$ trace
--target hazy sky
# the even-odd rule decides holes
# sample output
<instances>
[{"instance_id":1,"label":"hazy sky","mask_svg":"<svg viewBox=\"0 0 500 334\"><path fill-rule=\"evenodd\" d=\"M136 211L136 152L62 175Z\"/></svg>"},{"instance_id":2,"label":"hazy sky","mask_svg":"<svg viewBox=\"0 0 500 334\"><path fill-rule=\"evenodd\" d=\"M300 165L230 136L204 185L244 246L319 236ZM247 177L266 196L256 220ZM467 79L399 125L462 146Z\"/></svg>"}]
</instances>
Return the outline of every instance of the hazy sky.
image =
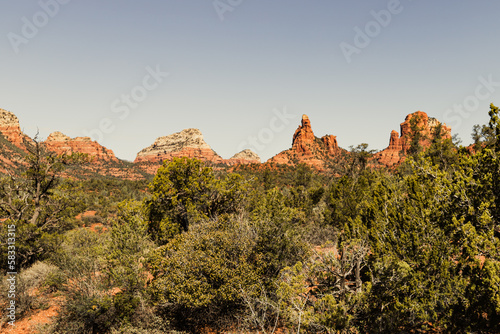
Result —
<instances>
[{"instance_id":1,"label":"hazy sky","mask_svg":"<svg viewBox=\"0 0 500 334\"><path fill-rule=\"evenodd\" d=\"M368 1L302 0L120 0L40 0L4 0L0 6L0 108L16 113L26 134L34 135L38 129L43 139L56 130L73 137L88 135L114 151L119 158L133 160L138 151L151 144L156 138L192 127L200 129L209 145L225 159L244 148L251 148L265 160L290 146L293 133L299 124L302 113L309 115L315 135L336 134L340 146L346 148L366 141L373 150L387 147L391 130L397 129L408 113L421 110L451 126L465 144L469 143L472 125L487 123L490 102L500 105L500 66L499 23L500 1L372 0Z\"/></svg>"}]
</instances>

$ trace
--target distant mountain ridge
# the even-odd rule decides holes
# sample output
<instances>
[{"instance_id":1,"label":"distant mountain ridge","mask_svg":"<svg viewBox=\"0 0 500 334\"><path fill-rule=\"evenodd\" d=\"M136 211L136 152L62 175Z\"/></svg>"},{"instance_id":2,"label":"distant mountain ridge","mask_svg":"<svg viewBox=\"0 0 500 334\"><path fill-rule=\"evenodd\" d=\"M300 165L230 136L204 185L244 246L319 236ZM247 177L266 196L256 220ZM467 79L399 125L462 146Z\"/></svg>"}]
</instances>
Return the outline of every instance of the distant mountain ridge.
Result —
<instances>
[{"instance_id":1,"label":"distant mountain ridge","mask_svg":"<svg viewBox=\"0 0 500 334\"><path fill-rule=\"evenodd\" d=\"M112 151L87 137L81 137L71 138L58 131L51 133L47 139L42 143L46 149L57 154L86 153L92 158L92 167L85 167L90 172L128 178L139 178L145 175L154 175L163 162L178 157L197 158L212 165L229 166L245 164L262 164L261 159L256 153L248 149L236 154L229 159L224 159L215 152L204 140L202 133L199 129L189 128L173 134L157 138L154 143L138 152L134 163L126 162L117 158ZM268 160L265 164L274 164L295 165L303 163L320 170L327 168L328 162L334 161L342 155L350 153L338 145L337 137L333 135L326 135L320 138L314 135L309 117L304 114L300 124L293 135L291 147L277 154ZM400 133L394 130L391 133L388 147L374 155L372 159L385 166L392 167L402 162L410 146L412 132L410 120L414 117L418 117L417 126L422 135L421 146L428 147L432 138L434 129L440 124L445 138L451 138L451 128L428 116L425 112L418 111L408 115L400 126ZM32 142L31 138L22 133L18 118L11 112L0 109L0 172L4 173L8 168L19 164L22 159L22 155L28 153L24 142Z\"/></svg>"}]
</instances>

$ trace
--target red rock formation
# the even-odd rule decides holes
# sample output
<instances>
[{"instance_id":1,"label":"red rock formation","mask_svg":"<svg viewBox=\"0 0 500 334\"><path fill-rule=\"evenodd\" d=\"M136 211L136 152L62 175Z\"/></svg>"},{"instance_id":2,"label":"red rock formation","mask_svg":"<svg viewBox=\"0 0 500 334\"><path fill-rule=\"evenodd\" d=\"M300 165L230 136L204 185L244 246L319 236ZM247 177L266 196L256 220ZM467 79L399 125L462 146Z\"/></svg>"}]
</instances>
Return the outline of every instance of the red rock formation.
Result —
<instances>
[{"instance_id":1,"label":"red rock formation","mask_svg":"<svg viewBox=\"0 0 500 334\"><path fill-rule=\"evenodd\" d=\"M213 151L209 145L204 140L201 131L197 129L187 129L177 133L163 137L159 137L152 145L140 151L137 156L134 162L137 163L145 162L156 163L160 163L165 160L170 160L176 157L181 157L196 158L204 161L208 161L214 163L223 163L223 159Z\"/></svg>"},{"instance_id":2,"label":"red rock formation","mask_svg":"<svg viewBox=\"0 0 500 334\"><path fill-rule=\"evenodd\" d=\"M144 179L145 175L144 171L129 163L121 161L114 156L113 152L90 140L90 138L78 138L72 139L60 133L57 132L50 135L48 139L42 144L48 149L60 154L68 154L72 152L77 152L86 153L93 158L94 163L78 165L76 169L69 169L64 171L61 175L63 177L77 179L94 177L100 175L133 180ZM13 173L20 172L26 165L25 159L27 151L25 144L33 142L31 138L21 132L18 119L15 115L7 111L0 109L0 131L2 135L0 139L0 174L5 173Z\"/></svg>"},{"instance_id":3,"label":"red rock formation","mask_svg":"<svg viewBox=\"0 0 500 334\"><path fill-rule=\"evenodd\" d=\"M257 154L248 149L238 153L229 159L224 159L218 155L204 140L201 131L197 129L186 129L178 133L175 133L171 135L157 138L152 145L142 150L138 153L134 163L138 163L139 168L153 175L161 165L164 160L171 160L175 157L184 157L200 159L205 162L230 166L241 164L261 163L260 158Z\"/></svg>"},{"instance_id":4,"label":"red rock formation","mask_svg":"<svg viewBox=\"0 0 500 334\"><path fill-rule=\"evenodd\" d=\"M311 149L311 145L315 143L315 136L312 130L311 126L310 121L307 115L302 115L302 125L298 127L293 136L292 147L297 153L307 155L312 155Z\"/></svg>"},{"instance_id":5,"label":"red rock formation","mask_svg":"<svg viewBox=\"0 0 500 334\"><path fill-rule=\"evenodd\" d=\"M394 130L392 130L391 133L389 145L388 149L399 151L402 150L402 146L398 132Z\"/></svg>"},{"instance_id":6,"label":"red rock formation","mask_svg":"<svg viewBox=\"0 0 500 334\"><path fill-rule=\"evenodd\" d=\"M404 154L403 148L400 137L398 131L392 130L391 134L388 148L374 155L374 159L378 160L382 164L387 166L391 166L395 165L399 163Z\"/></svg>"},{"instance_id":7,"label":"red rock formation","mask_svg":"<svg viewBox=\"0 0 500 334\"><path fill-rule=\"evenodd\" d=\"M175 133L171 135L157 138L152 145L142 150L138 153L134 163L138 163L139 168L153 175L161 165L164 160L171 160L175 157L184 157L200 159L205 162L230 166L241 164L261 163L260 157L251 150L245 150L236 154L229 159L224 159L218 155L204 140L201 131L197 129L186 129L178 133Z\"/></svg>"},{"instance_id":8,"label":"red rock formation","mask_svg":"<svg viewBox=\"0 0 500 334\"><path fill-rule=\"evenodd\" d=\"M385 149L375 154L373 158L382 164L390 167L398 164L402 162L411 145L411 139L413 136L413 132L411 128L411 119L414 117L418 117L418 121L416 125L421 135L420 145L425 149L429 147L434 135L435 128L440 124L442 128L442 135L443 139L451 139L451 128L440 122L434 118L429 118L425 112L418 111L408 115L400 126L401 132L401 137L396 130L392 130L390 138L389 146Z\"/></svg>"},{"instance_id":9,"label":"red rock formation","mask_svg":"<svg viewBox=\"0 0 500 334\"><path fill-rule=\"evenodd\" d=\"M31 138L24 134L21 130L18 118L12 113L6 110L0 109L0 131L5 138L10 142L16 146L26 151L26 146L25 148L24 141L32 142Z\"/></svg>"},{"instance_id":10,"label":"red rock formation","mask_svg":"<svg viewBox=\"0 0 500 334\"><path fill-rule=\"evenodd\" d=\"M401 125L401 141L402 149L406 152L410 148L411 142L412 133L411 126L411 119L414 117L418 117L418 121L416 125L420 130L423 139L422 139L420 143L424 148L429 147L433 136L435 127L441 124L437 119L433 118L429 118L427 114L421 111L417 111L417 112L407 115L404 122ZM445 125L447 124L442 124L443 139L451 139L451 128Z\"/></svg>"},{"instance_id":11,"label":"red rock formation","mask_svg":"<svg viewBox=\"0 0 500 334\"><path fill-rule=\"evenodd\" d=\"M232 157L230 159L224 160L224 163L228 165L246 164L250 164L255 163L259 164L261 163L261 159L260 158L257 154L252 151L248 149L246 149L236 154Z\"/></svg>"},{"instance_id":12,"label":"red rock formation","mask_svg":"<svg viewBox=\"0 0 500 334\"><path fill-rule=\"evenodd\" d=\"M219 156L212 150L193 148L186 148L181 151L177 152L168 152L158 153L153 155L143 156L137 156L133 163L150 162L157 163L161 163L165 160L171 160L175 157L181 157L194 158L214 163L222 163L223 159Z\"/></svg>"},{"instance_id":13,"label":"red rock formation","mask_svg":"<svg viewBox=\"0 0 500 334\"><path fill-rule=\"evenodd\" d=\"M118 160L115 156L112 150L106 148L95 141L93 141L88 137L77 137L73 139L59 132L54 132L49 135L44 144L48 151L52 151L58 154L84 153L89 155L95 163L102 162L118 162Z\"/></svg>"},{"instance_id":14,"label":"red rock formation","mask_svg":"<svg viewBox=\"0 0 500 334\"><path fill-rule=\"evenodd\" d=\"M325 136L320 139L315 136L312 130L310 121L308 115L303 115L301 124L294 133L291 148L280 153L268 160L271 163L295 165L295 164L302 163L321 169L325 166L325 161L329 159L335 158L341 151L336 140L336 136L330 135Z\"/></svg>"},{"instance_id":15,"label":"red rock formation","mask_svg":"<svg viewBox=\"0 0 500 334\"><path fill-rule=\"evenodd\" d=\"M321 139L327 150L328 154L333 155L337 154L339 150L338 144L337 141L336 136L331 135L327 135L321 138Z\"/></svg>"}]
</instances>

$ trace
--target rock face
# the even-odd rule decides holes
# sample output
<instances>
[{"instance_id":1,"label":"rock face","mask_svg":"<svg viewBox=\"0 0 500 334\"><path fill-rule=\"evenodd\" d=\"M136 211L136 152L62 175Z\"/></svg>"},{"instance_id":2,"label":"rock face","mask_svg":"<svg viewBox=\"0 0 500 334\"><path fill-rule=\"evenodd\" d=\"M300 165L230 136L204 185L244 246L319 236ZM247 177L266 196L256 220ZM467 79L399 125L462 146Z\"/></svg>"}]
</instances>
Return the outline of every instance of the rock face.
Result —
<instances>
[{"instance_id":1,"label":"rock face","mask_svg":"<svg viewBox=\"0 0 500 334\"><path fill-rule=\"evenodd\" d=\"M416 124L423 138L419 143L425 148L429 147L431 142L434 135L434 131L437 126L441 124L442 128L442 133L443 139L451 139L451 128L440 122L435 118L430 118L426 113L421 111L418 111L411 114L407 115L404 122L401 125L401 136L400 140L402 147L403 151L408 152L406 151L410 148L412 132L411 125L411 118L418 117Z\"/></svg>"},{"instance_id":2,"label":"rock face","mask_svg":"<svg viewBox=\"0 0 500 334\"><path fill-rule=\"evenodd\" d=\"M112 150L106 148L95 141L93 141L88 137L77 137L73 139L60 132L52 132L44 143L47 150L52 151L58 154L84 153L92 157L94 162L118 162L118 160L115 156Z\"/></svg>"},{"instance_id":3,"label":"rock face","mask_svg":"<svg viewBox=\"0 0 500 334\"><path fill-rule=\"evenodd\" d=\"M419 143L424 149L429 147L434 136L435 130L437 126L441 125L441 134L443 139L451 139L451 128L440 122L437 119L428 117L427 113L420 111L418 111L408 115L400 126L400 131L401 135L393 129L390 136L389 146L385 149L375 154L373 158L380 163L389 167L397 165L403 161L405 156L410 148L413 135L413 131L411 128L412 118L418 117L416 124L415 124L421 136Z\"/></svg>"},{"instance_id":4,"label":"rock face","mask_svg":"<svg viewBox=\"0 0 500 334\"><path fill-rule=\"evenodd\" d=\"M338 146L336 136L330 135L326 135L320 139L315 136L312 130L310 121L308 115L303 115L301 124L294 133L291 148L278 154L267 161L272 163L293 165L303 163L321 169L323 168L327 160L334 158L340 154L342 150Z\"/></svg>"},{"instance_id":5,"label":"rock face","mask_svg":"<svg viewBox=\"0 0 500 334\"><path fill-rule=\"evenodd\" d=\"M302 118L301 126L298 127L293 136L292 144L292 148L294 148L297 153L301 153L307 155L311 155L311 149L315 142L315 136L312 130L310 121L307 115L303 115Z\"/></svg>"},{"instance_id":6,"label":"rock face","mask_svg":"<svg viewBox=\"0 0 500 334\"><path fill-rule=\"evenodd\" d=\"M59 132L52 133L43 144L48 150L61 154L69 154L76 152L88 154L95 163L81 169L97 175L115 175L121 178L140 178L145 174L154 174L164 160L170 160L175 157L183 157L196 158L206 162L229 165L260 163L260 157L250 150L245 150L228 159L223 159L204 141L202 133L197 129L187 129L180 132L167 136L157 138L153 144L139 152L135 160L136 165L117 159L112 151L102 146L88 137L71 138ZM293 165L303 163L321 170L327 168L327 164L333 161L338 162L345 158L346 151L339 147L336 136L328 135L319 138L315 136L311 126L311 121L307 115L303 115L301 123L293 135L291 148L280 153L268 160L269 163ZM405 120L400 126L400 132L393 130L390 135L389 146L382 151L375 154L371 159L389 167L396 166L404 160L410 148L414 132L418 131L420 138L419 142L422 147L426 148L430 146L437 127L440 126L442 130L441 136L445 139L451 138L451 128L420 111L407 115ZM12 113L0 108L0 131L2 135L0 139L0 173L21 166L27 151L25 143L33 141L22 132L18 118Z\"/></svg>"},{"instance_id":7,"label":"rock face","mask_svg":"<svg viewBox=\"0 0 500 334\"><path fill-rule=\"evenodd\" d=\"M60 154L68 154L74 152L86 153L93 158L91 163L85 163L77 166L76 169L69 169L63 172L62 176L78 179L94 177L98 175L103 176L134 180L143 179L147 177L147 173L130 163L117 159L114 155L112 151L85 137L72 139L59 132L53 132L45 142L41 143L47 149ZM18 119L13 113L0 109L0 131L2 135L0 138L0 174L9 173L19 173L25 170L27 164L25 158L28 152L27 146L34 141L21 131Z\"/></svg>"},{"instance_id":8,"label":"rock face","mask_svg":"<svg viewBox=\"0 0 500 334\"><path fill-rule=\"evenodd\" d=\"M249 149L246 149L236 154L232 157L224 162L229 165L242 164L261 163L261 159L260 158L256 153Z\"/></svg>"},{"instance_id":9,"label":"rock face","mask_svg":"<svg viewBox=\"0 0 500 334\"><path fill-rule=\"evenodd\" d=\"M223 159L204 141L203 136L200 130L191 128L171 135L157 138L153 144L139 152L134 162L147 162L160 163L164 160L170 160L175 157L185 157L194 158L215 163L222 163Z\"/></svg>"},{"instance_id":10,"label":"rock face","mask_svg":"<svg viewBox=\"0 0 500 334\"><path fill-rule=\"evenodd\" d=\"M25 146L23 141L26 140L31 142L31 139L21 131L21 130L18 118L12 113L6 110L0 109L0 131L5 138L10 142L19 148L26 150Z\"/></svg>"},{"instance_id":11,"label":"rock face","mask_svg":"<svg viewBox=\"0 0 500 334\"><path fill-rule=\"evenodd\" d=\"M336 136L330 135L328 135L321 138L321 139L326 148L327 151L329 155L335 155L338 153L339 149L337 141Z\"/></svg>"}]
</instances>

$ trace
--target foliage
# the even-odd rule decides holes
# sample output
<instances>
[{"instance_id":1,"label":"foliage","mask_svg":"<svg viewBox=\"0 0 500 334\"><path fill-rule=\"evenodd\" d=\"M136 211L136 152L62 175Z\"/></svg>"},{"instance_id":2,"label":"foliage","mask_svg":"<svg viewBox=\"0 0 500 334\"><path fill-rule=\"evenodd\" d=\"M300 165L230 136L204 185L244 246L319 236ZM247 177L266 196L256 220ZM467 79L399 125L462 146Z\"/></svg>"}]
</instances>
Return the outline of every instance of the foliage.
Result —
<instances>
[{"instance_id":1,"label":"foliage","mask_svg":"<svg viewBox=\"0 0 500 334\"><path fill-rule=\"evenodd\" d=\"M197 223L208 218L214 218L221 214L235 212L241 205L245 190L245 186L243 178L237 174L228 174L217 178L212 168L203 166L201 160L182 158L176 158L172 161L164 164L158 171L150 186L151 198L146 201L146 206L149 223L149 232L159 244L163 244L182 231L187 231L190 225Z\"/></svg>"},{"instance_id":2,"label":"foliage","mask_svg":"<svg viewBox=\"0 0 500 334\"><path fill-rule=\"evenodd\" d=\"M154 246L147 233L147 223L144 216L141 202L126 201L119 205L120 212L118 218L111 229L110 236L110 242L107 247L106 252L107 267L106 270L113 282L113 286L120 288L122 292L132 295L142 290L146 284L147 280L147 274L142 264L148 253Z\"/></svg>"},{"instance_id":3,"label":"foliage","mask_svg":"<svg viewBox=\"0 0 500 334\"><path fill-rule=\"evenodd\" d=\"M81 333L94 332L104 333L122 328L133 328L138 331L165 329L168 323L156 316L146 293L147 273L144 264L147 254L154 246L147 233L147 227L141 202L128 201L119 204L119 214L111 230L100 234L86 228L75 230L68 233L61 247L51 259L65 274L67 282L61 289L64 294L66 301L57 321L54 331Z\"/></svg>"},{"instance_id":4,"label":"foliage","mask_svg":"<svg viewBox=\"0 0 500 334\"><path fill-rule=\"evenodd\" d=\"M279 275L280 271L285 267L290 266L306 257L308 253L308 247L304 242L300 233L300 223L305 220L304 213L298 209L287 206L287 202L285 197L282 192L275 188L257 199L257 202L253 203L250 220L256 234L257 242L255 246L255 250L262 259L260 265L262 269L263 278L267 284Z\"/></svg>"},{"instance_id":5,"label":"foliage","mask_svg":"<svg viewBox=\"0 0 500 334\"><path fill-rule=\"evenodd\" d=\"M154 333L183 331L335 333L477 332L492 333L500 331L500 124L498 107L490 105L490 124L474 128L474 148L459 147L454 139L447 138L439 124L427 138L419 135L410 138L410 155L397 170L388 171L373 164L366 144L341 153L329 172L321 173L304 165L291 166L259 165L234 167L237 173L208 167L196 159L175 159L162 165L145 194L146 182L99 180L58 182L58 159L42 157L22 177L16 176L2 180L2 217L10 218L4 226L16 221L25 268L36 259L49 258L50 270L40 270L40 263L24 271L25 292L34 287L50 292L59 291L66 298L56 323L49 331L55 333ZM75 215L89 209L99 211L95 219L107 225L99 232L83 227L66 232L75 226ZM27 312L41 304L24 292L21 304ZM418 134L420 125L417 115L410 122L411 133Z\"/></svg>"},{"instance_id":6,"label":"foliage","mask_svg":"<svg viewBox=\"0 0 500 334\"><path fill-rule=\"evenodd\" d=\"M500 119L499 108L492 104L491 103L489 112L490 120L488 126L491 131L491 134L493 138L492 143L497 154L500 150Z\"/></svg>"},{"instance_id":7,"label":"foliage","mask_svg":"<svg viewBox=\"0 0 500 334\"><path fill-rule=\"evenodd\" d=\"M422 142L428 139L424 132L423 133L424 127L419 123L422 123L422 116L419 114L414 114L410 121L410 140L409 147L407 153L412 156L414 156L423 151Z\"/></svg>"},{"instance_id":8,"label":"foliage","mask_svg":"<svg viewBox=\"0 0 500 334\"><path fill-rule=\"evenodd\" d=\"M69 232L61 246L50 260L61 269L68 279L62 290L67 300L58 316L56 330L77 333L85 333L99 331L104 332L110 328L112 323L111 311L112 301L111 294L109 290L110 286L102 275L104 265L105 237L84 228Z\"/></svg>"},{"instance_id":9,"label":"foliage","mask_svg":"<svg viewBox=\"0 0 500 334\"><path fill-rule=\"evenodd\" d=\"M256 203L251 217L224 215L192 227L189 232L178 235L167 244L159 248L152 254L149 267L153 277L151 292L158 304L167 306L180 327L199 323L210 319L214 322L227 316L230 310L236 314L247 306L249 301L261 293L273 294L272 289L281 269L302 259L307 255L307 246L300 240L300 236L291 225L295 211L286 208L283 195L276 189L266 195L263 202ZM208 316L199 318L203 313Z\"/></svg>"},{"instance_id":10,"label":"foliage","mask_svg":"<svg viewBox=\"0 0 500 334\"><path fill-rule=\"evenodd\" d=\"M458 162L458 158L456 144L454 143L452 138L445 138L445 131L441 122L435 128L434 126L431 136L431 141L430 146L425 152L425 157L431 159L433 165L439 166L442 169L448 169L453 165Z\"/></svg>"},{"instance_id":11,"label":"foliage","mask_svg":"<svg viewBox=\"0 0 500 334\"><path fill-rule=\"evenodd\" d=\"M65 165L81 162L85 157L80 154L59 156L46 151L35 138L33 144L26 143L29 153L25 158L27 165L26 171L19 176L12 174L8 177L0 179L0 217L7 219L0 232L2 241L0 258L2 262L6 263L8 227L14 225L15 229L17 265L21 268L26 267L38 260L44 259L49 253L53 251L60 241L61 234L73 226L63 220L66 213L72 211L70 205L71 201L68 193L64 187L58 187L59 176Z\"/></svg>"},{"instance_id":12,"label":"foliage","mask_svg":"<svg viewBox=\"0 0 500 334\"><path fill-rule=\"evenodd\" d=\"M52 265L42 262L37 262L17 275L5 275L2 279L0 301L1 305L8 305L11 299L12 290L10 288L11 284L15 286L16 304L16 321L28 315L34 310L43 308L47 305L48 299L47 292L50 292L46 285L46 281L53 275L57 274L58 268ZM6 317L3 321L9 321ZM37 294L33 293L38 290ZM3 322L0 326L4 325Z\"/></svg>"},{"instance_id":13,"label":"foliage","mask_svg":"<svg viewBox=\"0 0 500 334\"><path fill-rule=\"evenodd\" d=\"M249 224L243 221L236 221L230 220L226 217L221 217L215 220L193 227L190 232L178 235L167 244L159 248L152 254L149 267L154 278L151 287L151 292L157 303L170 306L176 320L183 325L211 320L222 317L227 311L236 311L241 304L240 291L242 287L249 288L257 284L259 280L260 271L259 267L260 259L253 251L256 242L255 233Z\"/></svg>"}]
</instances>

